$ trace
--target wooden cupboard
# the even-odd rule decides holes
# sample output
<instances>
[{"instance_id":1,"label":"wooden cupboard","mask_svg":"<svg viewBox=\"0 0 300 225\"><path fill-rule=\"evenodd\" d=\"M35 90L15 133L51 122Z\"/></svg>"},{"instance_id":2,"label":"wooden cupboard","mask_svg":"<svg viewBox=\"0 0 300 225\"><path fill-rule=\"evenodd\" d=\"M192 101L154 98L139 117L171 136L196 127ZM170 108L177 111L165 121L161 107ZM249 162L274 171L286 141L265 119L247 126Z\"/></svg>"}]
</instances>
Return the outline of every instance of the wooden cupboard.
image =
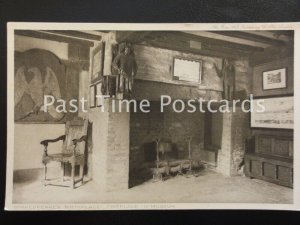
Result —
<instances>
[{"instance_id":1,"label":"wooden cupboard","mask_svg":"<svg viewBox=\"0 0 300 225\"><path fill-rule=\"evenodd\" d=\"M284 186L293 187L293 136L284 136L266 135L258 134L253 137L247 144L247 152L245 155L245 165L244 169L245 175L251 178L255 178L264 180L278 184Z\"/></svg>"}]
</instances>

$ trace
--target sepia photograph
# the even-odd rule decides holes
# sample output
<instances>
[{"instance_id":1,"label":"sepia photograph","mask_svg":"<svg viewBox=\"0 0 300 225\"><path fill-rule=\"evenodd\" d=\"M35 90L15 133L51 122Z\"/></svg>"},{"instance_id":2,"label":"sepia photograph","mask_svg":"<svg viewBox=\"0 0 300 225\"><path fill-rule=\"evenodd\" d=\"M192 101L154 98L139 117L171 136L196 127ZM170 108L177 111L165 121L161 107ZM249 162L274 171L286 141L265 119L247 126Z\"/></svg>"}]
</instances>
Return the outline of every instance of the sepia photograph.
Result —
<instances>
[{"instance_id":1,"label":"sepia photograph","mask_svg":"<svg viewBox=\"0 0 300 225\"><path fill-rule=\"evenodd\" d=\"M299 27L286 24L276 26L256 24L235 26L212 25L208 26L176 24L169 27L165 25L111 24L59 24L49 23L47 27L38 23L10 23L8 27L8 126L6 204L8 210L132 209L229 208L286 209L295 207L294 185L298 178L294 174L294 72L296 31Z\"/></svg>"}]
</instances>

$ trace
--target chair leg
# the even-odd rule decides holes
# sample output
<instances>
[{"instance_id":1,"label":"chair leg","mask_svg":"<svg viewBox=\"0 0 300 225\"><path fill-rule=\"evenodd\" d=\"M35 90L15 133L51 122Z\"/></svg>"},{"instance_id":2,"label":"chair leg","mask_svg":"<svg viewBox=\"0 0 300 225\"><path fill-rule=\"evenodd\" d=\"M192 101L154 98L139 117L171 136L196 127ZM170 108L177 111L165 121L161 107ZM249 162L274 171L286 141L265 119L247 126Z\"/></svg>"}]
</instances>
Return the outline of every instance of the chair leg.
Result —
<instances>
[{"instance_id":1,"label":"chair leg","mask_svg":"<svg viewBox=\"0 0 300 225\"><path fill-rule=\"evenodd\" d=\"M84 169L84 165L82 163L80 166L80 178L83 185L83 175L84 177L83 173Z\"/></svg>"},{"instance_id":2,"label":"chair leg","mask_svg":"<svg viewBox=\"0 0 300 225\"><path fill-rule=\"evenodd\" d=\"M48 185L46 184L47 178L47 165L45 162L44 167L44 186Z\"/></svg>"},{"instance_id":3,"label":"chair leg","mask_svg":"<svg viewBox=\"0 0 300 225\"><path fill-rule=\"evenodd\" d=\"M73 188L74 190L75 186L75 163L72 163L71 166L72 167L71 170L71 188Z\"/></svg>"},{"instance_id":4,"label":"chair leg","mask_svg":"<svg viewBox=\"0 0 300 225\"><path fill-rule=\"evenodd\" d=\"M65 163L63 162L61 162L61 181L64 182L65 170Z\"/></svg>"}]
</instances>

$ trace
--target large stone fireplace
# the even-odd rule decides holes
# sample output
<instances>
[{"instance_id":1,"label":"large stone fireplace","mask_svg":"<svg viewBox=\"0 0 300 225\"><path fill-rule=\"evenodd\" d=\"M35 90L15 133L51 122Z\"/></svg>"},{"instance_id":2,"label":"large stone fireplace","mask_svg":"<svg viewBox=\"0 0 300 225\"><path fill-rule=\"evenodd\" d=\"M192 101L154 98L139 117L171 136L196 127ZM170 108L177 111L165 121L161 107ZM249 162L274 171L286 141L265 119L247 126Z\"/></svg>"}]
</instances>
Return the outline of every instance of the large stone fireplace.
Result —
<instances>
[{"instance_id":1,"label":"large stone fireplace","mask_svg":"<svg viewBox=\"0 0 300 225\"><path fill-rule=\"evenodd\" d=\"M200 160L215 167L217 171L226 175L237 175L243 160L244 149L244 142L247 137L249 128L249 121L248 114L241 112L239 106L237 112L209 114L198 111L194 113L183 112L179 113L174 112L171 107L166 107L164 113L160 112L160 95L167 95L174 99L188 100L201 98L206 101L211 100L220 101L222 97L222 82L217 76L213 67L214 63L221 64L220 58L204 56L176 51L138 45L134 45L135 54L138 66L137 76L135 78L132 99L139 101L146 99L150 101L151 108L149 113L137 112L130 112L114 113L109 109L104 113L92 108L89 113L89 118L93 123L92 168L92 178L106 190L126 189L152 177L150 173L143 173L144 165L154 160L155 138L159 138L170 145L175 158L184 159L188 157L187 137L192 136L191 151L192 158ZM201 84L187 84L172 80L172 64L174 56L193 57L203 61L203 75ZM236 89L249 95L249 75L251 71L246 61L236 61ZM111 64L111 57L105 57L104 73L110 74ZM108 39L105 47L108 53L111 52L110 43L115 43L114 39ZM106 104L111 104L112 99L107 99ZM243 70L238 68L244 64Z\"/></svg>"}]
</instances>

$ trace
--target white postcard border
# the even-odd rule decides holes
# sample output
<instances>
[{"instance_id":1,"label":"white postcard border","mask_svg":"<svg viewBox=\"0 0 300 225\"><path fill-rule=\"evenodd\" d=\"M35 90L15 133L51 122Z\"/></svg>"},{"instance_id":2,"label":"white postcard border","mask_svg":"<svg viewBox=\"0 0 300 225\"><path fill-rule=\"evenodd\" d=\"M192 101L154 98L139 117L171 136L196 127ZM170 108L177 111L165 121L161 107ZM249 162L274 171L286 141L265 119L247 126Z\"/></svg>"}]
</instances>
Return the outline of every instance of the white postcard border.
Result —
<instances>
[{"instance_id":1,"label":"white postcard border","mask_svg":"<svg viewBox=\"0 0 300 225\"><path fill-rule=\"evenodd\" d=\"M300 210L300 154L297 149L300 149L300 117L300 90L296 87L300 87L300 53L300 23L296 22L292 23L208 23L204 24L188 23L162 23L158 24L148 23L133 23L131 24L125 23L46 23L40 22L36 23L22 22L9 22L7 25L7 111L7 161L5 210L24 210L28 211L41 210L130 210L135 209L139 210L146 209L236 209L264 209L287 210ZM53 29L60 30L68 29L89 30L180 30L259 30L295 30L294 43L294 107L295 105L294 118L295 123L294 130L294 187L293 191L294 195L294 200L293 204L270 204L236 203L161 203L137 204L139 203L101 204L34 204L12 204L13 184L13 180L14 120L14 106L13 108L14 96L14 30L24 29L33 30L37 29L44 30L49 30Z\"/></svg>"}]
</instances>

